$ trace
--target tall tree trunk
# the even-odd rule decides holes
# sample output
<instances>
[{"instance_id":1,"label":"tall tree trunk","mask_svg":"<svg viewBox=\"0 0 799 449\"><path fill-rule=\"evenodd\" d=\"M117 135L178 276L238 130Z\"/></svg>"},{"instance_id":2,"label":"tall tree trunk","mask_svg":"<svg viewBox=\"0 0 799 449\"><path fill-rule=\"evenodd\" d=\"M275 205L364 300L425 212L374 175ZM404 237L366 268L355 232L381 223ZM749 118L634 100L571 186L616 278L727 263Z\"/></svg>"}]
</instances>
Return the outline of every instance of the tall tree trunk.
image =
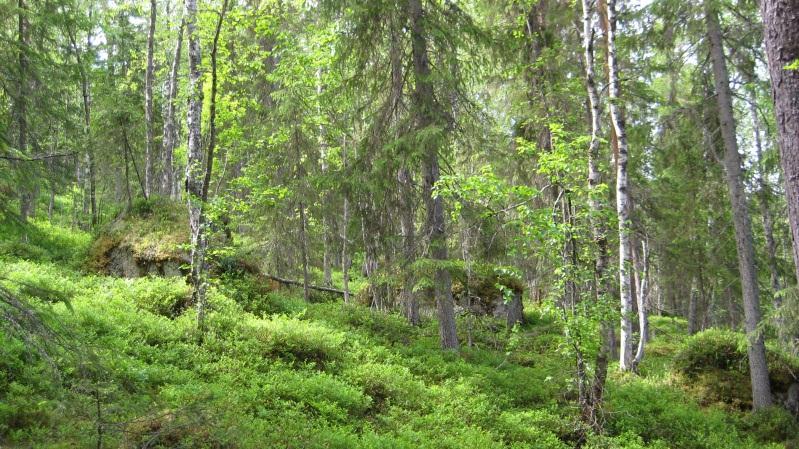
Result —
<instances>
[{"instance_id":1,"label":"tall tree trunk","mask_svg":"<svg viewBox=\"0 0 799 449\"><path fill-rule=\"evenodd\" d=\"M84 134L86 138L88 158L89 184L89 197L91 216L91 223L92 227L98 226L99 220L99 214L96 195L96 182L97 174L95 149L91 131L91 105L90 82L87 74L84 70L83 82L82 82L84 110ZM87 36L87 50L89 49L90 41L90 36Z\"/></svg>"},{"instance_id":2,"label":"tall tree trunk","mask_svg":"<svg viewBox=\"0 0 799 449\"><path fill-rule=\"evenodd\" d=\"M440 106L435 102L428 53L426 33L421 0L408 0L415 85L413 95L416 117L416 131L420 132L437 125L443 127ZM430 240L430 251L432 259L443 263L448 257L443 200L440 195L434 195L433 188L440 176L438 155L439 147L439 137L431 137L435 142L425 142L425 151L423 159L424 195L427 212L426 230ZM459 345L457 337L450 273L445 267L437 267L434 276L434 287L441 347L445 349L457 349Z\"/></svg>"},{"instance_id":3,"label":"tall tree trunk","mask_svg":"<svg viewBox=\"0 0 799 449\"><path fill-rule=\"evenodd\" d=\"M757 328L761 318L752 231L746 196L744 189L741 170L741 161L736 138L736 126L733 115L732 96L729 85L729 80L723 48L722 37L716 8L712 0L704 0L705 12L719 113L721 132L725 148L724 164L732 207L739 267L743 296L745 320L745 328L748 335L748 353L753 395L753 408L760 409L772 404L765 350L764 338Z\"/></svg>"},{"instance_id":4,"label":"tall tree trunk","mask_svg":"<svg viewBox=\"0 0 799 449\"><path fill-rule=\"evenodd\" d=\"M191 234L191 271L190 278L193 289L192 298L197 310L197 322L201 337L205 330L206 296L205 263L206 239L203 212L203 182L204 178L203 155L201 138L202 104L203 100L200 38L197 26L197 0L185 0L185 11L189 58L189 100L187 116L188 140L188 150L186 170L186 196L189 213L189 222Z\"/></svg>"},{"instance_id":5,"label":"tall tree trunk","mask_svg":"<svg viewBox=\"0 0 799 449\"><path fill-rule=\"evenodd\" d=\"M349 226L349 192L347 189L344 193L341 232L341 254L342 276L342 285L344 293L344 304L350 303L349 286L349 272L351 261L348 244L349 244L348 230ZM346 137L344 137L342 145L342 166L345 174L348 168L348 154Z\"/></svg>"},{"instance_id":6,"label":"tall tree trunk","mask_svg":"<svg viewBox=\"0 0 799 449\"><path fill-rule=\"evenodd\" d=\"M591 213L591 231L597 253L594 269L593 289L595 303L601 301L607 293L605 276L608 264L607 237L602 215L603 202L600 196L601 175L598 164L599 158L601 125L600 118L600 100L596 82L595 60L594 51L595 46L592 1L582 0L583 24L583 52L587 94L589 99L589 112L591 128L591 138L588 150L588 172L589 206ZM607 323L600 325L600 346L597 353L593 379L584 381L587 385L579 390L584 394L580 400L582 419L597 432L601 431L602 425L600 418L608 360Z\"/></svg>"},{"instance_id":7,"label":"tall tree trunk","mask_svg":"<svg viewBox=\"0 0 799 449\"><path fill-rule=\"evenodd\" d=\"M88 69L79 49L77 43L77 37L69 31L70 43L79 68L81 80L81 88L83 111L84 115L83 120L83 130L87 154L88 176L89 196L88 196L91 215L91 223L92 227L96 226L99 220L98 216L96 196L96 172L95 151L92 139L91 130L91 89ZM86 49L84 54L91 54L91 32L86 35ZM90 10L89 14L90 18L92 14Z\"/></svg>"},{"instance_id":8,"label":"tall tree trunk","mask_svg":"<svg viewBox=\"0 0 799 449\"><path fill-rule=\"evenodd\" d=\"M175 177L173 157L174 151L177 141L176 110L176 100L179 83L178 76L181 57L183 37L183 33L185 26L185 20L182 19L178 30L177 39L170 71L168 86L166 112L164 120L163 141L163 149L162 162L163 166L162 179L162 194L175 198Z\"/></svg>"},{"instance_id":9,"label":"tall tree trunk","mask_svg":"<svg viewBox=\"0 0 799 449\"><path fill-rule=\"evenodd\" d=\"M382 309L384 299L381 295L377 277L378 264L379 240L376 234L380 232L371 220L376 219L377 213L375 209L374 204L368 197L359 201L359 211L361 215L361 234L364 251L364 258L362 271L368 282L369 302L370 307L377 310Z\"/></svg>"},{"instance_id":10,"label":"tall tree trunk","mask_svg":"<svg viewBox=\"0 0 799 449\"><path fill-rule=\"evenodd\" d=\"M633 362L633 370L636 371L644 357L645 347L649 337L648 304L648 298L650 290L649 283L649 250L647 240L641 241L641 268L637 271L639 278L637 285L637 299L639 322L639 338L636 352Z\"/></svg>"},{"instance_id":11,"label":"tall tree trunk","mask_svg":"<svg viewBox=\"0 0 799 449\"><path fill-rule=\"evenodd\" d=\"M15 103L15 112L18 130L18 139L17 144L19 152L24 155L27 153L28 140L27 104L29 93L28 64L28 60L26 52L29 44L28 28L29 26L26 16L27 12L27 7L24 0L18 0L18 81L18 86L17 96L14 101ZM23 222L26 222L31 212L33 199L31 197L30 187L26 185L28 180L24 180L19 189L20 194L19 198L20 204L20 217Z\"/></svg>"},{"instance_id":12,"label":"tall tree trunk","mask_svg":"<svg viewBox=\"0 0 799 449\"><path fill-rule=\"evenodd\" d=\"M406 317L411 325L420 325L419 306L415 293L413 291L414 280L410 266L413 262L415 258L415 229L413 204L414 192L410 170L406 167L401 167L398 172L398 181L400 189L401 200L400 222L403 238L403 255L404 275L401 296Z\"/></svg>"},{"instance_id":13,"label":"tall tree trunk","mask_svg":"<svg viewBox=\"0 0 799 449\"><path fill-rule=\"evenodd\" d=\"M123 148L124 160L125 184L126 202L126 212L131 210L132 206L132 198L130 186L130 180L128 152L126 147Z\"/></svg>"},{"instance_id":14,"label":"tall tree trunk","mask_svg":"<svg viewBox=\"0 0 799 449\"><path fill-rule=\"evenodd\" d=\"M209 112L209 133L207 154L205 160L206 164L202 187L202 196L203 208L208 199L208 194L210 185L216 146L217 129L216 128L216 100L218 89L217 62L218 48L218 44L223 22L226 14L229 0L224 0L221 11L218 13L216 26L212 43L211 56L211 86Z\"/></svg>"},{"instance_id":15,"label":"tall tree trunk","mask_svg":"<svg viewBox=\"0 0 799 449\"><path fill-rule=\"evenodd\" d=\"M323 207L321 212L322 216L323 248L323 284L328 287L332 286L332 273L331 234L331 218L328 213L328 208ZM321 120L318 126L318 140L320 152L321 173L326 176L329 170L328 163L328 148L327 141L325 137L325 128ZM322 117L321 98L323 90L322 79L322 71L320 67L317 71L317 116ZM325 204L329 204L332 200L330 192L326 190L323 194L323 200Z\"/></svg>"},{"instance_id":16,"label":"tall tree trunk","mask_svg":"<svg viewBox=\"0 0 799 449\"><path fill-rule=\"evenodd\" d=\"M619 284L621 304L620 363L621 371L629 371L632 367L633 354L632 343L632 317L633 307L631 273L630 274L632 258L629 223L629 193L627 167L628 159L628 150L625 121L621 113L621 100L620 95L621 87L619 71L618 56L616 46L617 23L616 0L607 0L607 13L609 24L607 35L608 47L610 106L611 117L618 143L616 191L616 208L618 220L619 242Z\"/></svg>"},{"instance_id":17,"label":"tall tree trunk","mask_svg":"<svg viewBox=\"0 0 799 449\"><path fill-rule=\"evenodd\" d=\"M304 202L299 202L300 228L300 239L303 277L303 297L306 302L310 302L310 286L308 260L307 222L305 207Z\"/></svg>"},{"instance_id":18,"label":"tall tree trunk","mask_svg":"<svg viewBox=\"0 0 799 449\"><path fill-rule=\"evenodd\" d=\"M698 320L697 311L698 295L697 280L694 276L692 279L690 291L687 318L687 331L688 335L694 335L698 330Z\"/></svg>"},{"instance_id":19,"label":"tall tree trunk","mask_svg":"<svg viewBox=\"0 0 799 449\"><path fill-rule=\"evenodd\" d=\"M332 268L333 258L331 252L330 224L330 220L325 213L323 220L323 285L328 287L332 286Z\"/></svg>"},{"instance_id":20,"label":"tall tree trunk","mask_svg":"<svg viewBox=\"0 0 799 449\"><path fill-rule=\"evenodd\" d=\"M152 191L152 187L154 183L154 160L155 150L154 146L153 115L153 94L154 72L153 56L154 38L156 23L156 15L157 11L156 0L150 0L150 17L147 41L147 57L145 79L145 120L146 136L145 159L145 194L148 198Z\"/></svg>"},{"instance_id":21,"label":"tall tree trunk","mask_svg":"<svg viewBox=\"0 0 799 449\"><path fill-rule=\"evenodd\" d=\"M775 296L775 306L779 306L778 302L780 297L777 294L781 289L779 277L779 273L776 254L776 242L774 236L774 224L772 212L770 206L770 195L768 183L766 179L765 166L763 158L763 149L761 133L761 124L756 107L756 97L752 91L749 100L749 111L752 119L754 143L755 143L757 171L758 195L759 195L764 234L766 242L766 255L770 277L770 284L772 292Z\"/></svg>"},{"instance_id":22,"label":"tall tree trunk","mask_svg":"<svg viewBox=\"0 0 799 449\"><path fill-rule=\"evenodd\" d=\"M793 255L797 278L799 280L799 69L789 70L786 66L799 60L799 0L761 0L760 5L764 23L764 35L773 95L782 167L785 185L788 214L793 244Z\"/></svg>"},{"instance_id":23,"label":"tall tree trunk","mask_svg":"<svg viewBox=\"0 0 799 449\"><path fill-rule=\"evenodd\" d=\"M766 243L766 256L770 277L770 285L774 308L778 313L782 305L782 297L779 293L781 288L776 252L777 247L774 235L774 221L770 204L770 191L765 172L765 164L763 158L763 149L760 118L757 112L756 103L757 99L754 91L750 91L749 110L753 127L753 132L756 154L758 193L763 225L763 230ZM777 313L777 317L773 323L777 331L778 337L781 343L787 344L789 338L784 331L785 327L781 314ZM751 79L747 74L747 81L751 83Z\"/></svg>"}]
</instances>

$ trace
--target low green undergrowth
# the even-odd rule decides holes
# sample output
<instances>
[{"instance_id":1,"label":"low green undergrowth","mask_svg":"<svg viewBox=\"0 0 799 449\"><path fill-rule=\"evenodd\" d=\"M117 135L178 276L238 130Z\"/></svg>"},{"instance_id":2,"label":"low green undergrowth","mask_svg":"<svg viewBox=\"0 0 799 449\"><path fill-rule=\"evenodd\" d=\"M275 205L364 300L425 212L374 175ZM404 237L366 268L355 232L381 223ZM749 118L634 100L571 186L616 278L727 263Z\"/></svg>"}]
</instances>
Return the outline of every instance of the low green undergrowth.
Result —
<instances>
[{"instance_id":1,"label":"low green undergrowth","mask_svg":"<svg viewBox=\"0 0 799 449\"><path fill-rule=\"evenodd\" d=\"M675 328L671 337L653 341L652 363L643 377L610 376L605 435L592 435L579 423L573 401L572 362L563 355L561 330L554 318L531 309L527 324L510 332L502 323L471 323L472 345L456 353L440 351L436 323L428 318L420 327L409 326L402 317L338 302L305 303L297 290L258 289L250 280L244 295L233 280L212 283L209 294L208 330L201 344L185 280L149 277L129 280L80 273L74 265L58 263L59 245L72 245L77 254L89 244L82 236L43 246L50 257L23 257L12 252L3 253L2 285L53 316L62 337L40 352L0 329L0 445L11 447L64 448L101 447L284 448L526 448L561 449L574 447L638 449L769 448L787 447L796 437L793 418L781 413L750 415L719 408L702 408L690 395L671 385L665 361L684 346ZM46 286L55 298L44 299L35 286ZM461 333L471 324L459 319Z\"/></svg>"}]
</instances>

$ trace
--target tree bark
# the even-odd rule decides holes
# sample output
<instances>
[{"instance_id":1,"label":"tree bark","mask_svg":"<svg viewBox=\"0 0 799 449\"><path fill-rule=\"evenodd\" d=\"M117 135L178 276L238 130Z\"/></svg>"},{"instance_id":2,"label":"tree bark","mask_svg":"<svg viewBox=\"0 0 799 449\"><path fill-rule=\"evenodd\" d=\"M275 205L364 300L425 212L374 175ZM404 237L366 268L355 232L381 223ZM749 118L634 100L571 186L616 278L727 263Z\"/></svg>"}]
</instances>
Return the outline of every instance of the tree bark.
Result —
<instances>
[{"instance_id":1,"label":"tree bark","mask_svg":"<svg viewBox=\"0 0 799 449\"><path fill-rule=\"evenodd\" d=\"M589 117L591 128L591 138L588 150L588 177L590 220L592 236L597 252L594 268L593 291L595 303L601 301L607 292L605 279L608 261L606 230L602 219L603 203L598 189L601 183L601 175L598 164L599 158L601 125L600 118L600 100L596 82L595 59L594 50L595 46L592 1L582 0L583 40L583 52L586 86L589 102ZM600 344L595 363L594 375L591 380L585 379L585 386L580 389L583 397L579 398L583 420L595 430L600 433L602 426L600 416L604 392L608 356L607 323L601 323L599 336ZM580 364L578 360L578 372Z\"/></svg>"},{"instance_id":2,"label":"tree bark","mask_svg":"<svg viewBox=\"0 0 799 449\"><path fill-rule=\"evenodd\" d=\"M724 164L732 207L739 267L743 296L745 319L745 328L748 335L748 354L753 396L753 409L761 409L772 404L765 350L764 338L757 328L761 318L752 231L741 171L741 161L736 138L736 126L733 115L732 96L729 85L729 80L723 48L722 37L717 10L712 0L704 0L705 15L713 69L721 132L725 147Z\"/></svg>"},{"instance_id":3,"label":"tree bark","mask_svg":"<svg viewBox=\"0 0 799 449\"><path fill-rule=\"evenodd\" d=\"M77 37L70 31L68 36L78 65L81 81L81 88L83 112L83 130L87 154L87 162L89 174L88 178L89 192L89 203L91 215L91 227L96 226L99 222L96 197L96 167L94 147L91 134L91 90L89 74L85 62L77 45ZM85 54L90 54L91 48L91 33L86 35L86 49ZM91 10L89 14L91 18Z\"/></svg>"},{"instance_id":4,"label":"tree bark","mask_svg":"<svg viewBox=\"0 0 799 449\"><path fill-rule=\"evenodd\" d=\"M631 275L632 250L630 240L629 217L629 192L627 168L628 160L628 150L625 120L621 113L621 101L620 94L621 88L618 59L616 44L617 25L616 0L608 0L607 5L607 13L609 24L607 32L610 94L610 113L618 144L616 191L616 208L618 220L619 244L619 284L621 304L620 361L620 369L625 372L632 368L633 353L632 344L632 317L633 307Z\"/></svg>"},{"instance_id":5,"label":"tree bark","mask_svg":"<svg viewBox=\"0 0 799 449\"><path fill-rule=\"evenodd\" d=\"M790 224L793 244L793 256L797 279L799 279L799 70L789 70L784 67L799 60L799 6L799 0L761 0L760 5L764 26L763 35L765 39L772 93L780 150L780 161L785 182L785 194L788 205L788 220Z\"/></svg>"},{"instance_id":6,"label":"tree bark","mask_svg":"<svg viewBox=\"0 0 799 449\"><path fill-rule=\"evenodd\" d=\"M169 76L167 99L167 107L164 120L163 141L163 153L162 160L163 164L162 183L162 194L174 198L176 197L174 164L173 159L174 151L177 141L176 110L176 100L179 83L178 76L182 50L183 33L185 26L185 20L181 20Z\"/></svg>"},{"instance_id":7,"label":"tree bark","mask_svg":"<svg viewBox=\"0 0 799 449\"><path fill-rule=\"evenodd\" d=\"M351 263L348 244L349 244L348 232L349 224L349 191L345 189L343 203L341 237L341 254L342 276L342 283L344 294L344 304L349 303L350 297L348 285L349 283L349 271ZM345 136L342 143L342 166L346 174L348 167L348 154L346 138Z\"/></svg>"},{"instance_id":8,"label":"tree bark","mask_svg":"<svg viewBox=\"0 0 799 449\"><path fill-rule=\"evenodd\" d=\"M202 198L203 208L207 201L211 180L216 144L217 131L216 126L216 100L218 88L217 63L218 45L220 35L228 4L228 0L224 0L221 11L219 12L212 43L211 58L211 86L209 112L209 134L207 154L205 160L206 164L203 181L202 190Z\"/></svg>"},{"instance_id":9,"label":"tree bark","mask_svg":"<svg viewBox=\"0 0 799 449\"><path fill-rule=\"evenodd\" d=\"M27 11L27 7L24 0L18 0L18 43L19 47L18 52L18 91L15 100L15 110L18 130L18 142L17 140L18 151L23 155L27 153L27 140L28 136L27 125L27 108L28 92L29 88L28 83L28 59L26 53L28 45L28 23L26 17ZM29 187L23 184L20 187L20 217L23 222L27 221L31 211L32 203Z\"/></svg>"},{"instance_id":10,"label":"tree bark","mask_svg":"<svg viewBox=\"0 0 799 449\"><path fill-rule=\"evenodd\" d=\"M752 121L756 155L757 173L758 193L760 201L760 206L763 223L763 227L766 244L766 254L770 277L770 284L772 292L775 296L775 306L779 307L779 297L777 294L781 288L780 284L776 253L776 242L774 236L774 222L772 212L770 206L770 195L768 183L766 179L765 166L763 159L763 154L760 119L757 113L756 104L756 98L752 92L749 102L749 110Z\"/></svg>"},{"instance_id":11,"label":"tree bark","mask_svg":"<svg viewBox=\"0 0 799 449\"><path fill-rule=\"evenodd\" d=\"M308 259L307 225L307 220L304 202L299 202L300 228L300 239L302 263L303 283L303 297L306 302L310 302L310 289Z\"/></svg>"},{"instance_id":12,"label":"tree bark","mask_svg":"<svg viewBox=\"0 0 799 449\"><path fill-rule=\"evenodd\" d=\"M149 197L152 191L152 187L154 183L154 149L153 96L154 70L153 57L157 9L156 0L150 0L150 17L147 41L147 48L145 80L145 120L146 136L145 159L145 195Z\"/></svg>"},{"instance_id":13,"label":"tree bark","mask_svg":"<svg viewBox=\"0 0 799 449\"><path fill-rule=\"evenodd\" d=\"M400 189L401 199L400 225L403 237L403 258L404 272L401 296L404 307L406 317L411 325L420 325L419 306L415 293L413 291L414 280L410 266L414 261L415 257L415 230L413 204L414 192L410 171L406 166L399 169L397 177Z\"/></svg>"},{"instance_id":14,"label":"tree bark","mask_svg":"<svg viewBox=\"0 0 799 449\"><path fill-rule=\"evenodd\" d=\"M697 282L696 278L693 278L691 284L689 296L688 312L687 317L687 331L688 335L694 335L698 331L698 327L697 323L698 319L697 312L698 294L698 290L696 286Z\"/></svg>"},{"instance_id":15,"label":"tree bark","mask_svg":"<svg viewBox=\"0 0 799 449\"><path fill-rule=\"evenodd\" d=\"M443 129L440 107L435 100L428 53L428 47L421 0L408 0L408 6L415 83L413 95L413 100L416 111L415 124L417 132L423 131L432 126L439 126ZM429 236L431 258L440 263L444 263L448 257L444 210L442 197L434 194L433 189L440 176L438 155L439 144L428 141L425 145L425 152L423 158L423 192L427 210L426 231ZM434 277L434 288L441 346L445 349L457 349L459 345L457 335L451 284L451 275L445 267L436 267ZM437 136L430 139L437 140Z\"/></svg>"},{"instance_id":16,"label":"tree bark","mask_svg":"<svg viewBox=\"0 0 799 449\"><path fill-rule=\"evenodd\" d=\"M773 95L782 167L785 185L788 214L793 244L793 256L797 276L799 280L799 70L789 70L784 67L799 60L799 0L761 0L760 6L764 22L764 35Z\"/></svg>"},{"instance_id":17,"label":"tree bark","mask_svg":"<svg viewBox=\"0 0 799 449\"><path fill-rule=\"evenodd\" d=\"M189 222L191 234L191 271L190 278L193 289L192 298L197 310L197 323L201 336L205 330L206 296L205 261L206 241L203 211L203 187L204 173L201 134L202 105L203 99L201 67L201 56L200 37L197 28L197 0L185 0L185 11L189 58L189 97L187 117L188 139L188 148L185 189L189 213Z\"/></svg>"},{"instance_id":18,"label":"tree bark","mask_svg":"<svg viewBox=\"0 0 799 449\"><path fill-rule=\"evenodd\" d=\"M637 371L637 369L644 357L645 351L645 347L649 337L648 306L648 298L650 289L649 284L649 249L647 241L643 240L641 243L641 269L638 271L639 275L639 281L637 284L637 301L639 321L639 338L636 353L633 360L633 371Z\"/></svg>"}]
</instances>

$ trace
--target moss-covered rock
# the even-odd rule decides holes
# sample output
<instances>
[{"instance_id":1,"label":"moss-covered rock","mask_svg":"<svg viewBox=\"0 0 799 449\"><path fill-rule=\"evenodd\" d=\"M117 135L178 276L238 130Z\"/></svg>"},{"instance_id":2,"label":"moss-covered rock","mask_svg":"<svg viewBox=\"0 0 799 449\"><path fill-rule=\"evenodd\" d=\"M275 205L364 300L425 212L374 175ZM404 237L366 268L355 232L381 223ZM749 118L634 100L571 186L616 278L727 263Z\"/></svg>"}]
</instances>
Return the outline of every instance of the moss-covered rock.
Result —
<instances>
[{"instance_id":1,"label":"moss-covered rock","mask_svg":"<svg viewBox=\"0 0 799 449\"><path fill-rule=\"evenodd\" d=\"M689 337L674 357L674 367L686 390L692 393L704 405L719 403L744 410L751 408L751 388L745 335L727 330L710 329ZM798 380L795 376L799 371L799 360L784 353L769 345L767 349L767 359L770 381L775 403L782 404L791 409L795 407Z\"/></svg>"},{"instance_id":2,"label":"moss-covered rock","mask_svg":"<svg viewBox=\"0 0 799 449\"><path fill-rule=\"evenodd\" d=\"M87 263L88 268L99 273L131 278L147 275L178 276L182 274L182 266L190 261L187 246L190 239L187 212L181 204L163 198L136 201L132 210L122 214L102 229L98 237L90 248Z\"/></svg>"}]
</instances>

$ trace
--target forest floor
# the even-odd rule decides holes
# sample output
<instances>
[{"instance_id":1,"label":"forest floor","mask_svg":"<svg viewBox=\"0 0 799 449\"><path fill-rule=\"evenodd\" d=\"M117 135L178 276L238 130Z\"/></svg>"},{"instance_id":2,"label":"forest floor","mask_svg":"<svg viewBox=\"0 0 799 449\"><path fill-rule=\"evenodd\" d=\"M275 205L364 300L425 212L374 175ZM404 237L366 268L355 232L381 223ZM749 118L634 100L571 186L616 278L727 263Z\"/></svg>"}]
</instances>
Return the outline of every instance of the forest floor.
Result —
<instances>
[{"instance_id":1,"label":"forest floor","mask_svg":"<svg viewBox=\"0 0 799 449\"><path fill-rule=\"evenodd\" d=\"M440 351L436 323L428 318L421 327L410 327L400 316L375 312L364 306L342 304L338 299L305 304L300 291L283 289L263 291L233 280L213 282L209 294L208 332L199 344L193 308L183 308L190 290L182 278L116 278L87 272L85 258L93 239L89 234L39 221L24 229L9 227L0 230L0 284L34 306L58 337L22 339L0 326L0 447L73 448L95 447L284 448L541 448L659 448L690 449L799 447L799 431L793 418L778 410L751 415L729 404L706 403L676 372L674 358L687 344L683 320L653 316L654 337L639 375L620 375L612 364L607 394L604 435L587 434L577 420L571 360L555 317L544 308L527 304L526 324L510 332L495 321L475 320L472 324L472 345L456 353ZM460 318L459 330L467 329L466 318ZM31 349L30 342L39 343L39 351Z\"/></svg>"}]
</instances>

